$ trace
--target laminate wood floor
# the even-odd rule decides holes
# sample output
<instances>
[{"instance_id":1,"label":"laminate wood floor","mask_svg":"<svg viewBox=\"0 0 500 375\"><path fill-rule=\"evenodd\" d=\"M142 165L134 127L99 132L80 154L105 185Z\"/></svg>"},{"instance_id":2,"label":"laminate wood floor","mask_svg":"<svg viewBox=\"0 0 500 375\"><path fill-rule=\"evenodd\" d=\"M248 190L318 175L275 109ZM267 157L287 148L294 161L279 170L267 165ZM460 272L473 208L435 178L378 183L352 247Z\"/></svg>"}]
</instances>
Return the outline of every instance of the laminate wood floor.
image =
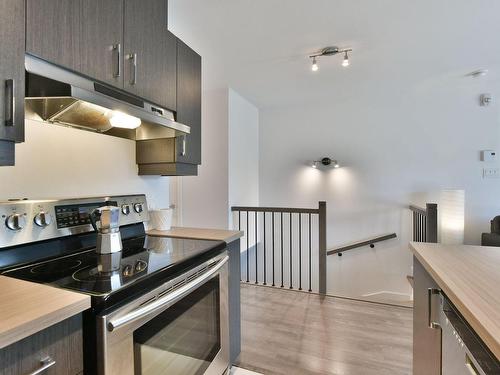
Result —
<instances>
[{"instance_id":1,"label":"laminate wood floor","mask_svg":"<svg viewBox=\"0 0 500 375\"><path fill-rule=\"evenodd\" d=\"M242 349L237 366L266 374L321 374L368 375L411 374L412 358L412 309L332 297L323 297L313 294L241 283Z\"/></svg>"}]
</instances>

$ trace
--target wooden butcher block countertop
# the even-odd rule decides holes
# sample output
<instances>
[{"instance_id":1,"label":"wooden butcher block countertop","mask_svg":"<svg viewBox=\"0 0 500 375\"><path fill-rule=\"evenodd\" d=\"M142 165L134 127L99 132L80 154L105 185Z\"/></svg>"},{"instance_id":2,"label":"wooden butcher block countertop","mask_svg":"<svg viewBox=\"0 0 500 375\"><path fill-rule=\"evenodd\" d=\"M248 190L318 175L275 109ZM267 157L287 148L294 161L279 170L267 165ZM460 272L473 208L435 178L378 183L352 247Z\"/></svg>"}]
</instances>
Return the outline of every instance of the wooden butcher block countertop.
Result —
<instances>
[{"instance_id":1,"label":"wooden butcher block countertop","mask_svg":"<svg viewBox=\"0 0 500 375\"><path fill-rule=\"evenodd\" d=\"M55 288L49 286L16 279L0 275L0 349L73 316L89 308L91 303L90 296L78 293Z\"/></svg>"},{"instance_id":2,"label":"wooden butcher block countertop","mask_svg":"<svg viewBox=\"0 0 500 375\"><path fill-rule=\"evenodd\" d=\"M496 357L500 360L500 248L496 247L469 246L463 245L447 245L424 243L410 243L410 248L416 257L463 316Z\"/></svg>"}]
</instances>

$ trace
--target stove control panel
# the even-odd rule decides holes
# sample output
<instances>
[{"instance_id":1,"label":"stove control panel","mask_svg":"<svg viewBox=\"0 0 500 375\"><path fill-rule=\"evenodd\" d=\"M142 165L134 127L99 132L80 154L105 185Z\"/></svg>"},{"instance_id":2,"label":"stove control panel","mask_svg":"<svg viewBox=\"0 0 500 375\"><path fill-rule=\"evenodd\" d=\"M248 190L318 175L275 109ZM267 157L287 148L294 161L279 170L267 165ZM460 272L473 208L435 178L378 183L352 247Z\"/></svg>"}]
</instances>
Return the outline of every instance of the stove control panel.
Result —
<instances>
[{"instance_id":1,"label":"stove control panel","mask_svg":"<svg viewBox=\"0 0 500 375\"><path fill-rule=\"evenodd\" d=\"M120 226L145 222L149 220L147 204L145 195L130 195L126 196L116 196L89 198L54 200L21 200L0 202L0 219L4 222L0 224L0 249L16 245L94 231L90 221L90 214L93 209L106 205L121 207Z\"/></svg>"}]
</instances>

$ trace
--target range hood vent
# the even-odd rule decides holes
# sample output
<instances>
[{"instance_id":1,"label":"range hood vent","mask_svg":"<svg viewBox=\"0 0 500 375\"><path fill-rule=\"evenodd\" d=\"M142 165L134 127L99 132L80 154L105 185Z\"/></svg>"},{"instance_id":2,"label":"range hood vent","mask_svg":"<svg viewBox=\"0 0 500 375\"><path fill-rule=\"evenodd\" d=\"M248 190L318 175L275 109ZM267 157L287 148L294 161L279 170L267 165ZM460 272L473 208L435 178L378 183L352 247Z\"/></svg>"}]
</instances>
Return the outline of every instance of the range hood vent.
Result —
<instances>
[{"instance_id":1,"label":"range hood vent","mask_svg":"<svg viewBox=\"0 0 500 375\"><path fill-rule=\"evenodd\" d=\"M174 114L170 111L150 103L120 90L92 80L47 62L26 53L25 59L26 73L26 95L25 99L26 117L48 123L62 125L119 137L135 140L146 140L164 138L172 138L180 135L189 134L190 130L189 126L176 122Z\"/></svg>"}]
</instances>

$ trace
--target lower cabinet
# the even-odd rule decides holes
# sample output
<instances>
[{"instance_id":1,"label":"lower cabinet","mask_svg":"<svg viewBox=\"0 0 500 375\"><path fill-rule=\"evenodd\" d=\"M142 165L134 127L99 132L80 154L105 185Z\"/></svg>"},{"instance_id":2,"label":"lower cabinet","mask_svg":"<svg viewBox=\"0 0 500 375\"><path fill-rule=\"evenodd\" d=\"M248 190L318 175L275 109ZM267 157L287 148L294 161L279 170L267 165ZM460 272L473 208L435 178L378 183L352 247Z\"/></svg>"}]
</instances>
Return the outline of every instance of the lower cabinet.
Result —
<instances>
[{"instance_id":1,"label":"lower cabinet","mask_svg":"<svg viewBox=\"0 0 500 375\"><path fill-rule=\"evenodd\" d=\"M74 375L83 373L82 316L79 314L0 350L0 374L5 375L26 375L36 373L47 375ZM43 366L47 367L46 371L41 371Z\"/></svg>"},{"instance_id":2,"label":"lower cabinet","mask_svg":"<svg viewBox=\"0 0 500 375\"><path fill-rule=\"evenodd\" d=\"M441 360L442 332L440 327L431 323L438 321L439 303L439 294L435 294L439 287L416 258L413 258L414 270L414 299L413 322L413 375L441 375Z\"/></svg>"}]
</instances>

